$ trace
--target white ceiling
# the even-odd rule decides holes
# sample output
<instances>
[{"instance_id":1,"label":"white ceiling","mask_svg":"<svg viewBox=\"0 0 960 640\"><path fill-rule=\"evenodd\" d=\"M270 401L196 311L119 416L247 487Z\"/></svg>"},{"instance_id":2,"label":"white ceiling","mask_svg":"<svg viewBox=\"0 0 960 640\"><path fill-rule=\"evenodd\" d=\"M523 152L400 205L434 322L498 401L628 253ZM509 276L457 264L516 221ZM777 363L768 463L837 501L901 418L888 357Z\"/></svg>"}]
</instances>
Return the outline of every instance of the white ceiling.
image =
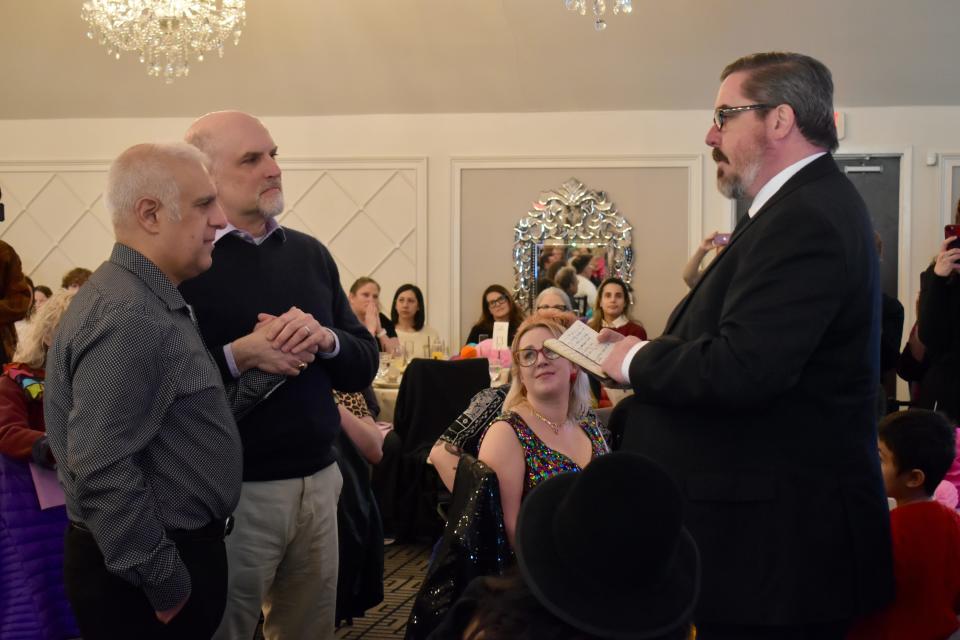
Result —
<instances>
[{"instance_id":1,"label":"white ceiling","mask_svg":"<svg viewBox=\"0 0 960 640\"><path fill-rule=\"evenodd\" d=\"M595 33L590 20L564 10L563 0L247 0L247 25L238 48L230 44L222 61L214 55L192 66L190 77L170 85L146 76L145 68L130 54L117 61L85 36L86 28L79 17L82 0L0 0L0 119L191 116L220 108L237 108L264 115L687 109L710 108L723 64L747 52L775 49L803 51L821 59L833 69L839 107L902 105L960 105L960 36L960 0L634 0L634 14L609 18L606 32Z\"/></svg>"}]
</instances>

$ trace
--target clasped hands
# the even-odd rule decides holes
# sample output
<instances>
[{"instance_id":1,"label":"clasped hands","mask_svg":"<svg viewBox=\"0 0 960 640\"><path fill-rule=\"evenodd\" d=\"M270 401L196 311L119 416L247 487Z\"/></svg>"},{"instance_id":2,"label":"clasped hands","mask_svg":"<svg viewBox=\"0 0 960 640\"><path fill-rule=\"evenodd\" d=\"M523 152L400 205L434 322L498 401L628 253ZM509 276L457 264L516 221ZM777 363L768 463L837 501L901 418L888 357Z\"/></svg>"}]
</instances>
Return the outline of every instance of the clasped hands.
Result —
<instances>
[{"instance_id":1,"label":"clasped hands","mask_svg":"<svg viewBox=\"0 0 960 640\"><path fill-rule=\"evenodd\" d=\"M233 342L231 347L238 370L242 372L255 367L265 372L290 376L296 376L315 360L315 354L330 352L335 348L335 339L331 330L323 326L310 314L292 306L288 311L279 316L262 313L258 315L258 322L251 333Z\"/></svg>"}]
</instances>

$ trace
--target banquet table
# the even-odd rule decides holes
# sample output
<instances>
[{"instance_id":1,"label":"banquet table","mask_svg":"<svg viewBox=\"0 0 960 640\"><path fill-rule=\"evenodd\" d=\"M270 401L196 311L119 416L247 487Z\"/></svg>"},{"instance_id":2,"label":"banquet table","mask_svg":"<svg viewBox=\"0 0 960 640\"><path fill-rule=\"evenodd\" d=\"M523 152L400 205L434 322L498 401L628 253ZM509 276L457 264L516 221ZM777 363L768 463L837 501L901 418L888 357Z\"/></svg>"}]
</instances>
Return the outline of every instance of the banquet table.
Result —
<instances>
[{"instance_id":1,"label":"banquet table","mask_svg":"<svg viewBox=\"0 0 960 640\"><path fill-rule=\"evenodd\" d=\"M380 422L393 422L397 398L398 397L399 385L381 386L375 383L373 386L374 394L380 406L380 413L376 420Z\"/></svg>"}]
</instances>

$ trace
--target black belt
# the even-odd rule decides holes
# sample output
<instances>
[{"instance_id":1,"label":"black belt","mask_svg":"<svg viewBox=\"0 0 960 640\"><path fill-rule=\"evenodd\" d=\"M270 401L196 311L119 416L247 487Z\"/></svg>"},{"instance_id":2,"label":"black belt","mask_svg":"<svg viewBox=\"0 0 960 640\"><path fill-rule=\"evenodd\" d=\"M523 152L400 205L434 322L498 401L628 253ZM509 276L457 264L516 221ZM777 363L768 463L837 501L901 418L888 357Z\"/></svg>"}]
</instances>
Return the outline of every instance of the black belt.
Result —
<instances>
[{"instance_id":1,"label":"black belt","mask_svg":"<svg viewBox=\"0 0 960 640\"><path fill-rule=\"evenodd\" d=\"M200 528L191 530L180 529L166 530L167 537L176 542L206 539L221 539L229 536L233 529L234 523L234 517L231 515L224 519L215 520ZM90 533L90 530L82 523L70 521L70 526L77 530Z\"/></svg>"}]
</instances>

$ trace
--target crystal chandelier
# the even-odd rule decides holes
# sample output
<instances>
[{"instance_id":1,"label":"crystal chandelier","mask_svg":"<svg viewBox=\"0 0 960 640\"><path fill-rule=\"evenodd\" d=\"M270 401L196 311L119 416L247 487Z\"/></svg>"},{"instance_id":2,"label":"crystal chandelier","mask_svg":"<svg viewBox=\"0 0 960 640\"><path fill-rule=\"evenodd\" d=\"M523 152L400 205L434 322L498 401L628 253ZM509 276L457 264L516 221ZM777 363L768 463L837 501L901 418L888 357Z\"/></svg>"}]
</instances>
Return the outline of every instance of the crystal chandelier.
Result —
<instances>
[{"instance_id":1,"label":"crystal chandelier","mask_svg":"<svg viewBox=\"0 0 960 640\"><path fill-rule=\"evenodd\" d=\"M565 5L568 10L576 11L581 15L586 15L588 5L591 6L594 19L595 19L594 26L597 31L603 31L607 25L603 18L606 12L606 0L565 0ZM614 0L613 14L617 15L621 13L628 14L632 13L632 0Z\"/></svg>"},{"instance_id":2,"label":"crystal chandelier","mask_svg":"<svg viewBox=\"0 0 960 640\"><path fill-rule=\"evenodd\" d=\"M81 17L89 26L87 37L98 40L100 44L107 47L107 54L119 58L122 51L138 52L140 62L147 65L148 76L163 77L167 84L188 75L190 59L203 61L205 52L215 51L223 58L225 41L232 35L234 45L238 44L245 21L245 0L87 0L81 7Z\"/></svg>"}]
</instances>

